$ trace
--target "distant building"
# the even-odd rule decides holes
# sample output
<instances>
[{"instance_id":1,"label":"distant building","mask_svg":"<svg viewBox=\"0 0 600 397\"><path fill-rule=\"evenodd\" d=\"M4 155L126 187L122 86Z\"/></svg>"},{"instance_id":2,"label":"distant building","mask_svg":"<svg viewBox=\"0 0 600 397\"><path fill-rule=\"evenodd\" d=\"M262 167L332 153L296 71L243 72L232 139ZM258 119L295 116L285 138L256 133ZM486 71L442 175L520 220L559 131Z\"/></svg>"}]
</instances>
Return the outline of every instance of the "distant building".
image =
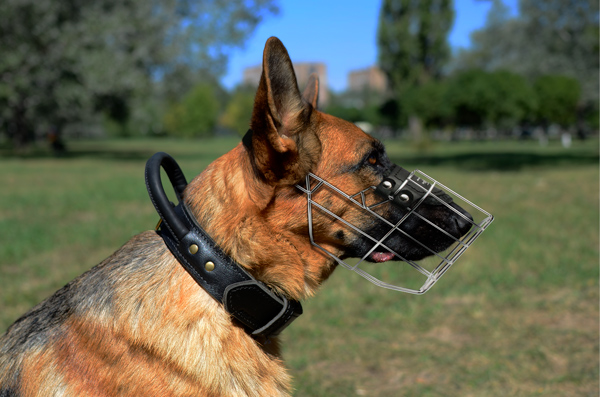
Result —
<instances>
[{"instance_id":1,"label":"distant building","mask_svg":"<svg viewBox=\"0 0 600 397\"><path fill-rule=\"evenodd\" d=\"M304 62L302 63L293 63L293 65L301 92L303 91L308 81L309 76L313 73L316 73L319 77L319 107L322 108L327 105L329 98L329 93L327 87L327 69L325 63L315 62ZM249 85L258 86L263 68L259 66L244 68L242 84Z\"/></svg>"},{"instance_id":2,"label":"distant building","mask_svg":"<svg viewBox=\"0 0 600 397\"><path fill-rule=\"evenodd\" d=\"M387 78L384 72L376 66L374 66L364 69L351 71L348 76L348 91L361 91L366 89L380 93L385 93L387 90Z\"/></svg>"},{"instance_id":3,"label":"distant building","mask_svg":"<svg viewBox=\"0 0 600 397\"><path fill-rule=\"evenodd\" d=\"M262 67L260 65L258 66L245 68L243 71L243 77L242 84L244 85L253 86L257 87L259 83L262 71Z\"/></svg>"}]
</instances>

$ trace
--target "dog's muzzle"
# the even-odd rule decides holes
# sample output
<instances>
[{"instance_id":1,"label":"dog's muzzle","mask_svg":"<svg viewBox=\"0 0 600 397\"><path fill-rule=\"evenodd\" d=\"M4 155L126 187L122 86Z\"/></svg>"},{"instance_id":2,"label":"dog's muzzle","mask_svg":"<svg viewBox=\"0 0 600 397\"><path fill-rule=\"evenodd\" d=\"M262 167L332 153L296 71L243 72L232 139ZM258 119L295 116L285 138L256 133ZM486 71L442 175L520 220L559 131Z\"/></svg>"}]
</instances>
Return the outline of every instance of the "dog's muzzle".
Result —
<instances>
[{"instance_id":1,"label":"dog's muzzle","mask_svg":"<svg viewBox=\"0 0 600 397\"><path fill-rule=\"evenodd\" d=\"M390 172L379 185L370 187L357 193L349 194L314 174L307 175L304 186L296 186L307 195L307 207L310 242L344 267L354 271L376 285L390 289L415 294L422 294L428 291L492 222L493 216L455 192L418 170L410 172L394 164ZM332 244L319 244L315 224L323 221L323 217L346 232L337 232L341 235L352 235L354 240L359 242L354 252L340 254L331 251ZM331 204L334 196L354 208L354 223L344 215L352 211L336 211ZM356 216L356 211L360 211L360 216Z\"/></svg>"}]
</instances>

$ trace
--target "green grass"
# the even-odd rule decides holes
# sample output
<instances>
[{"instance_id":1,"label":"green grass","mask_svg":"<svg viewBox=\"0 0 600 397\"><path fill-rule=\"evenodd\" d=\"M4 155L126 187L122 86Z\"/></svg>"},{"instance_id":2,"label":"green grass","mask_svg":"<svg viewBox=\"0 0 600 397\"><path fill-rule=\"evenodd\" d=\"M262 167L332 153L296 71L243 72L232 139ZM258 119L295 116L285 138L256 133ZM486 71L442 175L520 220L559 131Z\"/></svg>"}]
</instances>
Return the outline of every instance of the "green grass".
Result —
<instances>
[{"instance_id":1,"label":"green grass","mask_svg":"<svg viewBox=\"0 0 600 397\"><path fill-rule=\"evenodd\" d=\"M529 141L438 143L428 153L419 153L403 142L387 142L390 158L408 168L419 168L493 214L496 220L448 273L425 296L414 296L377 288L348 270L338 269L316 297L304 303L305 314L284 332L284 356L293 374L297 396L537 396L597 396L599 392L598 236L599 202L598 140L589 140L566 150L553 141L547 148ZM134 234L153 228L158 218L148 198L143 177L145 160L156 151L165 151L176 157L189 179L206 167L209 162L235 145L236 138L199 141L150 140L69 142L69 154L57 159L39 150L13 157L0 152L0 166L0 330L4 329L16 318L62 285L108 256Z\"/></svg>"}]
</instances>

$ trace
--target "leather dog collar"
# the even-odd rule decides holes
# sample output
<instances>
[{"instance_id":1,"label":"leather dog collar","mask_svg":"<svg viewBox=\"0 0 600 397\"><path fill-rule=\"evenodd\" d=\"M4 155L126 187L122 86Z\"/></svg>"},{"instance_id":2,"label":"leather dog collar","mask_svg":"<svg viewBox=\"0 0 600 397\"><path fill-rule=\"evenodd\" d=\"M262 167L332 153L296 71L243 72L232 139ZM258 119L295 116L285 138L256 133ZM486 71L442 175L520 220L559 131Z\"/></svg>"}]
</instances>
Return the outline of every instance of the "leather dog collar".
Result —
<instances>
[{"instance_id":1,"label":"leather dog collar","mask_svg":"<svg viewBox=\"0 0 600 397\"><path fill-rule=\"evenodd\" d=\"M198 224L182 200L183 191L188 184L179 166L171 156L162 151L152 156L146 163L145 174L146 185L152 202L161 218L157 230L169 249L195 281L216 300L224 305L225 309L244 326L251 335L269 337L277 335L302 313L302 305L297 301L288 299L275 293L263 283L257 280L231 258L223 252L207 233ZM172 184L179 203L176 207L168 200L163 189L160 174L161 166L165 170Z\"/></svg>"}]
</instances>

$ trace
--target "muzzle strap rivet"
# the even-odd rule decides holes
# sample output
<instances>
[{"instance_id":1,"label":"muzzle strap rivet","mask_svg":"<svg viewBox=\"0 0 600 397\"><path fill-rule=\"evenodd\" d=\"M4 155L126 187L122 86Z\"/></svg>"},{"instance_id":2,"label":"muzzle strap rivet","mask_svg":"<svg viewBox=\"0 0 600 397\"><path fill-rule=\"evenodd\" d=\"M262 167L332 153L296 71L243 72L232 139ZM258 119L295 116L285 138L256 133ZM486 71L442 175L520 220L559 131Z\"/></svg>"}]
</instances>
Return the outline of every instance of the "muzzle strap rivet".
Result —
<instances>
[{"instance_id":1,"label":"muzzle strap rivet","mask_svg":"<svg viewBox=\"0 0 600 397\"><path fill-rule=\"evenodd\" d=\"M209 272L213 271L215 268L215 264L211 261L209 261L205 263L205 270Z\"/></svg>"},{"instance_id":2,"label":"muzzle strap rivet","mask_svg":"<svg viewBox=\"0 0 600 397\"><path fill-rule=\"evenodd\" d=\"M391 182L386 180L386 181L383 182L383 187L387 188L385 189L390 189L392 188L392 184Z\"/></svg>"},{"instance_id":3,"label":"muzzle strap rivet","mask_svg":"<svg viewBox=\"0 0 600 397\"><path fill-rule=\"evenodd\" d=\"M409 201L410 197L406 194L402 194L399 196L401 201L405 202Z\"/></svg>"}]
</instances>

